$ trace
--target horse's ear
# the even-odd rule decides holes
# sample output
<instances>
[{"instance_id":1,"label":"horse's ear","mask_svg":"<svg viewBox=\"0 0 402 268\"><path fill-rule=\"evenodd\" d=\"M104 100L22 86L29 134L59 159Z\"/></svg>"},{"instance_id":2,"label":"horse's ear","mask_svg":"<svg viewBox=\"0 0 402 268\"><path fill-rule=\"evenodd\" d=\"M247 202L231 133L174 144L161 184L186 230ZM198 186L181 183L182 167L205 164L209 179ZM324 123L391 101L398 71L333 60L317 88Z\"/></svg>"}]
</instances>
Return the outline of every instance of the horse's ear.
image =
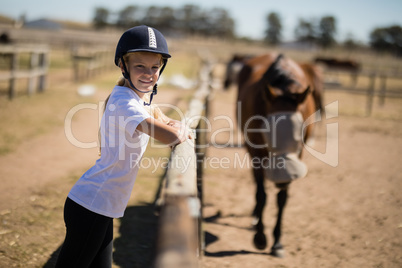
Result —
<instances>
[{"instance_id":1,"label":"horse's ear","mask_svg":"<svg viewBox=\"0 0 402 268\"><path fill-rule=\"evenodd\" d=\"M297 102L299 103L303 103L305 100L307 96L310 92L310 86L308 86L304 92L298 94L297 97Z\"/></svg>"}]
</instances>

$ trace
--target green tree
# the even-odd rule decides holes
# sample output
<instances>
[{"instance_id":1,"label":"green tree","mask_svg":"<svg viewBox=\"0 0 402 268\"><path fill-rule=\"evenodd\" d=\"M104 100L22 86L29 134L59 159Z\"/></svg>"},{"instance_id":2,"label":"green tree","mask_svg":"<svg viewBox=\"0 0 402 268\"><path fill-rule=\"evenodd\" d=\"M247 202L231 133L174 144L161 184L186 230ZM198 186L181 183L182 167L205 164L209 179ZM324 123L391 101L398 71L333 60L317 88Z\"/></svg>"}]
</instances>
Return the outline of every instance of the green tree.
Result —
<instances>
[{"instance_id":1,"label":"green tree","mask_svg":"<svg viewBox=\"0 0 402 268\"><path fill-rule=\"evenodd\" d=\"M169 7L153 6L143 7L130 5L118 12L113 24L108 22L110 13L107 9L101 8L97 8L95 12L94 25L100 28L110 24L124 29L132 27L135 25L144 24L154 27L166 33L184 34L221 37L228 38L234 37L234 21L226 10L222 8L215 8L208 10L204 10L196 5L185 5L177 9Z\"/></svg>"},{"instance_id":2,"label":"green tree","mask_svg":"<svg viewBox=\"0 0 402 268\"><path fill-rule=\"evenodd\" d=\"M117 26L122 28L125 29L130 28L137 24L138 22L138 20L136 18L136 12L138 11L138 7L133 5L131 5L126 7L119 12L118 13L118 18L116 24Z\"/></svg>"},{"instance_id":3,"label":"green tree","mask_svg":"<svg viewBox=\"0 0 402 268\"><path fill-rule=\"evenodd\" d=\"M382 52L387 51L402 57L402 28L398 25L388 27L382 28L377 28L373 30L370 34L370 45L374 50Z\"/></svg>"},{"instance_id":4,"label":"green tree","mask_svg":"<svg viewBox=\"0 0 402 268\"><path fill-rule=\"evenodd\" d=\"M354 34L349 33L343 43L343 45L346 49L353 50L358 48L362 45L357 42L359 41L356 41L353 35Z\"/></svg>"},{"instance_id":5,"label":"green tree","mask_svg":"<svg viewBox=\"0 0 402 268\"><path fill-rule=\"evenodd\" d=\"M232 18L231 18L226 10L221 8L214 8L208 12L205 12L204 18L205 20L203 21L204 25L203 30L206 36L211 36L228 37L230 38L234 36L234 22Z\"/></svg>"},{"instance_id":6,"label":"green tree","mask_svg":"<svg viewBox=\"0 0 402 268\"><path fill-rule=\"evenodd\" d=\"M159 28L159 19L161 12L161 8L160 8L157 6L149 6L147 10L146 9L146 14L142 22L144 24L148 25L152 27Z\"/></svg>"},{"instance_id":7,"label":"green tree","mask_svg":"<svg viewBox=\"0 0 402 268\"><path fill-rule=\"evenodd\" d=\"M202 13L200 7L195 5L184 5L184 6L178 9L175 13L177 21L177 29L184 32L188 34L195 34L200 26L200 22L202 22Z\"/></svg>"},{"instance_id":8,"label":"green tree","mask_svg":"<svg viewBox=\"0 0 402 268\"><path fill-rule=\"evenodd\" d=\"M299 19L299 22L295 29L295 36L298 41L313 43L315 43L317 38L317 32L314 19L307 20L303 19Z\"/></svg>"},{"instance_id":9,"label":"green tree","mask_svg":"<svg viewBox=\"0 0 402 268\"><path fill-rule=\"evenodd\" d=\"M108 21L110 13L108 9L101 7L97 7L95 10L95 14L93 19L93 23L96 29L100 29L105 27L108 25Z\"/></svg>"},{"instance_id":10,"label":"green tree","mask_svg":"<svg viewBox=\"0 0 402 268\"><path fill-rule=\"evenodd\" d=\"M159 29L162 31L173 30L175 25L175 22L174 9L170 7L163 7L160 12L159 23Z\"/></svg>"},{"instance_id":11,"label":"green tree","mask_svg":"<svg viewBox=\"0 0 402 268\"><path fill-rule=\"evenodd\" d=\"M336 42L335 38L336 30L336 19L332 16L325 16L320 19L319 26L319 34L317 38L319 45L325 48L327 48L333 46Z\"/></svg>"},{"instance_id":12,"label":"green tree","mask_svg":"<svg viewBox=\"0 0 402 268\"><path fill-rule=\"evenodd\" d=\"M275 45L279 44L281 41L282 25L280 17L277 13L273 12L269 14L266 16L267 28L265 32L265 41L270 44Z\"/></svg>"}]
</instances>

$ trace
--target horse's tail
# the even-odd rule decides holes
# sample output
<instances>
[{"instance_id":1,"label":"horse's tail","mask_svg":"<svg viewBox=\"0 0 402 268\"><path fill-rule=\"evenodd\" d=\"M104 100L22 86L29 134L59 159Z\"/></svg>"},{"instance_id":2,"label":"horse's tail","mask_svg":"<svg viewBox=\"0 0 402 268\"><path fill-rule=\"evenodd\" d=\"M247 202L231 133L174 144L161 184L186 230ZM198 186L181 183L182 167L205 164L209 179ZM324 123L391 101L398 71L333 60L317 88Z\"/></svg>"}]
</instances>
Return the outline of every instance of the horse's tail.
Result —
<instances>
[{"instance_id":1,"label":"horse's tail","mask_svg":"<svg viewBox=\"0 0 402 268\"><path fill-rule=\"evenodd\" d=\"M303 70L305 74L308 78L311 84L310 86L312 90L312 93L316 107L316 111L320 111L321 112L321 116L324 116L325 110L324 112L323 99L322 101L323 95L323 80L322 73L318 68L318 67L308 63L302 63L300 65Z\"/></svg>"}]
</instances>

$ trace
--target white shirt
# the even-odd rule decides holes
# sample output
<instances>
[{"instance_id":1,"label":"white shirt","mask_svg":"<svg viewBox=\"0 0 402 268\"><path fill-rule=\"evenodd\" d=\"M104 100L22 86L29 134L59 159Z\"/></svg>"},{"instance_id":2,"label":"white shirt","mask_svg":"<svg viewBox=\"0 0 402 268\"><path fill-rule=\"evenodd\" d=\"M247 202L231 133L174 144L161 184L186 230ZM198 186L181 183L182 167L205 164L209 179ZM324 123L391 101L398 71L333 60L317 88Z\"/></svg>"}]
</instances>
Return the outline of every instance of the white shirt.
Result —
<instances>
[{"instance_id":1,"label":"white shirt","mask_svg":"<svg viewBox=\"0 0 402 268\"><path fill-rule=\"evenodd\" d=\"M150 116L144 107L144 103L137 94L127 87L115 86L108 101L101 123L101 157L96 161L95 165L86 172L82 176L72 188L68 196L71 199L82 206L96 213L113 218L118 218L123 216L138 172L140 162L149 140L149 136L136 130L138 124Z\"/></svg>"}]
</instances>

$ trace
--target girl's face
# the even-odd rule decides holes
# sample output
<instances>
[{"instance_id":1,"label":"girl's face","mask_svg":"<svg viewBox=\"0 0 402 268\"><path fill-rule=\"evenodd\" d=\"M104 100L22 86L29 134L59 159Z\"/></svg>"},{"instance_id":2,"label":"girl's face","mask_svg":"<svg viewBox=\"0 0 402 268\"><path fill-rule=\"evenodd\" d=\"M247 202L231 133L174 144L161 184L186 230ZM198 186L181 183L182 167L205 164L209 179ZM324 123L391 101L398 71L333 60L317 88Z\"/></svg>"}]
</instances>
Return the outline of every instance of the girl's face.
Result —
<instances>
[{"instance_id":1,"label":"girl's face","mask_svg":"<svg viewBox=\"0 0 402 268\"><path fill-rule=\"evenodd\" d=\"M144 91L152 91L153 87L156 83L158 81L160 68L162 64L161 54L142 52L130 53L129 56L128 61L126 61L126 66L130 75L130 78L134 86L138 89Z\"/></svg>"}]
</instances>

